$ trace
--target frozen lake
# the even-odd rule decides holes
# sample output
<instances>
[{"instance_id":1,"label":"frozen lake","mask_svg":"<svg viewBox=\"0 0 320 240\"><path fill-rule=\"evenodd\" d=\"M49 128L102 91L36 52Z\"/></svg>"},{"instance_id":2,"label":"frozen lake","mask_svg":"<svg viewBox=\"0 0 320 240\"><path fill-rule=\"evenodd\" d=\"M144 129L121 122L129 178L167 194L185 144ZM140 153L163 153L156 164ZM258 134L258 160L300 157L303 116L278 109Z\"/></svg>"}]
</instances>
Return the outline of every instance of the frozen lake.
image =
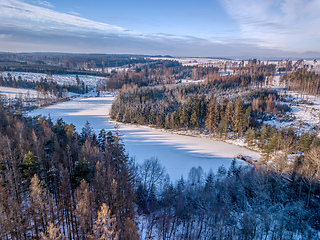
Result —
<instances>
[{"instance_id":1,"label":"frozen lake","mask_svg":"<svg viewBox=\"0 0 320 240\"><path fill-rule=\"evenodd\" d=\"M231 144L210 139L180 135L163 130L150 128L142 126L136 126L120 124L120 128L123 138L126 150L130 157L134 157L138 163L143 163L144 160L153 157L158 157L160 161L173 181L177 180L182 176L186 179L191 168L201 166L204 171L208 173L210 169L215 173L220 166L223 165L228 168L234 156L238 154L248 155L256 159L260 157L259 153ZM70 101L53 105L49 107L33 111L29 114L33 116L41 114L46 115L50 114L52 119L62 118L67 123L73 123L80 133L87 120L89 121L95 131L98 132L103 128L107 130L114 130L114 123L110 121L108 113L113 100L113 95L106 95L102 97L80 98L74 99Z\"/></svg>"}]
</instances>

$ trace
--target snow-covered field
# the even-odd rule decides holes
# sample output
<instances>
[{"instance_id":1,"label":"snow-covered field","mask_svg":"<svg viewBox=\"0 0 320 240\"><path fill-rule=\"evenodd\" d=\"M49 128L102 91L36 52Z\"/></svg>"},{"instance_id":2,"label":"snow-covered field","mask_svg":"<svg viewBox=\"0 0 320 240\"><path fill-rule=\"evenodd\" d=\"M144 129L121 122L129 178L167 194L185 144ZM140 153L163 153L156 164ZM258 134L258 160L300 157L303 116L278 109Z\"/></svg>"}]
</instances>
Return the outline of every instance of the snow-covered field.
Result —
<instances>
[{"instance_id":1,"label":"snow-covered field","mask_svg":"<svg viewBox=\"0 0 320 240\"><path fill-rule=\"evenodd\" d=\"M31 89L14 88L8 87L0 87L0 98L3 102L5 106L15 105L15 107L20 107L28 109L22 109L28 111L32 108L36 108L50 104L53 104L60 100L55 95L48 92L44 93ZM81 95L70 92L64 92L62 97L75 98ZM94 92L89 92L86 96L94 96L97 94Z\"/></svg>"},{"instance_id":2,"label":"snow-covered field","mask_svg":"<svg viewBox=\"0 0 320 240\"><path fill-rule=\"evenodd\" d=\"M146 159L153 157L158 157L162 165L166 167L167 172L170 176L171 180L178 180L182 175L186 179L191 168L201 166L205 172L209 172L211 168L215 173L221 164L228 168L233 158L238 154L249 155L256 159L260 157L259 153L251 151L247 149L224 142L216 141L209 139L180 135L163 130L140 126L128 125L121 124L120 128L124 141L126 149L130 156L135 158L138 163L142 163ZM114 130L115 123L110 121L108 114L114 97L110 93L100 97L80 98L74 99L70 101L54 105L47 108L39 109L31 112L30 115L35 116L40 114L45 115L49 115L54 119L63 118L66 123L73 123L80 133L87 120L88 120L96 132L103 128L107 130Z\"/></svg>"},{"instance_id":3,"label":"snow-covered field","mask_svg":"<svg viewBox=\"0 0 320 240\"><path fill-rule=\"evenodd\" d=\"M4 87L0 86L0 95L5 96L9 99L13 99L20 98L24 99L26 98L35 99L40 97L40 98L44 97L55 98L57 97L53 95L48 92L45 94L42 93L33 89L14 88L10 87ZM65 92L64 94L63 92L63 97L77 97L81 96L80 94L69 92ZM92 95L96 95L96 93L89 93Z\"/></svg>"},{"instance_id":4,"label":"snow-covered field","mask_svg":"<svg viewBox=\"0 0 320 240\"><path fill-rule=\"evenodd\" d=\"M38 96L38 92L36 90L28 89L15 88L5 87L1 87L0 85L0 95L3 95L7 97L8 98L26 97L31 98L35 98Z\"/></svg>"},{"instance_id":5,"label":"snow-covered field","mask_svg":"<svg viewBox=\"0 0 320 240\"><path fill-rule=\"evenodd\" d=\"M76 79L76 75L72 74L54 74L51 76L46 75L48 74L40 73L21 72L5 72L7 71L0 73L0 76L7 77L9 73L12 77L18 79L19 75L23 80L32 81L39 81L42 79L41 78L54 81L61 85L66 84L75 84L77 83ZM83 81L86 85L94 87L96 86L97 82L104 78L100 77L87 75L78 75L79 78L81 82Z\"/></svg>"}]
</instances>

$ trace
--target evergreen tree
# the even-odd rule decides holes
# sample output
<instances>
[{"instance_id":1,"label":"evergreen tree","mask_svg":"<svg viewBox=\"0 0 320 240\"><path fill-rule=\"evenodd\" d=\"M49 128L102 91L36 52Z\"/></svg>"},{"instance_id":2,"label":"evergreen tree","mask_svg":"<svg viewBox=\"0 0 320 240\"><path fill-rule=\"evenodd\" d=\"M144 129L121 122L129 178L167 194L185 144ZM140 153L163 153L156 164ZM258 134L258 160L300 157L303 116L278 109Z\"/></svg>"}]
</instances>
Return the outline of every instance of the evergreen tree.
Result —
<instances>
[{"instance_id":1,"label":"evergreen tree","mask_svg":"<svg viewBox=\"0 0 320 240\"><path fill-rule=\"evenodd\" d=\"M99 212L98 211L98 216L93 226L93 233L89 238L89 239L102 240L109 240L107 239L117 240L118 238L118 234L116 230L115 218L111 215L111 211L105 203L103 203Z\"/></svg>"},{"instance_id":2,"label":"evergreen tree","mask_svg":"<svg viewBox=\"0 0 320 240\"><path fill-rule=\"evenodd\" d=\"M63 236L62 235L60 232L60 231L59 227L55 226L54 224L50 222L47 227L46 232L47 233L43 233L42 231L42 239L45 240L61 240Z\"/></svg>"},{"instance_id":3,"label":"evergreen tree","mask_svg":"<svg viewBox=\"0 0 320 240\"><path fill-rule=\"evenodd\" d=\"M206 117L205 125L207 129L211 132L217 129L218 119L218 114L219 116L218 109L218 105L214 96L212 96L209 101L208 106L207 104Z\"/></svg>"}]
</instances>

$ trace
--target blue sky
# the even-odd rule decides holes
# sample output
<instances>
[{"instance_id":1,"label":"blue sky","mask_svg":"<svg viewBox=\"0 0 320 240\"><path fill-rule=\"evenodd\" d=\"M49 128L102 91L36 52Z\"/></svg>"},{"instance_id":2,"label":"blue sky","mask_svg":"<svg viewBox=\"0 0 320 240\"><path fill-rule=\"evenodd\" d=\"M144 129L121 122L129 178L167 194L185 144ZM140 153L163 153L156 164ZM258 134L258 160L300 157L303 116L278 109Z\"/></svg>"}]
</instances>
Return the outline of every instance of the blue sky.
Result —
<instances>
[{"instance_id":1,"label":"blue sky","mask_svg":"<svg viewBox=\"0 0 320 240\"><path fill-rule=\"evenodd\" d=\"M200 1L190 0L164 0L160 1L146 0L135 1L121 0L63 0L0 0L0 51L27 52L39 51L56 52L153 54L180 56L225 57L267 57L272 58L303 57L320 58L320 45L320 0L204 0Z\"/></svg>"}]
</instances>

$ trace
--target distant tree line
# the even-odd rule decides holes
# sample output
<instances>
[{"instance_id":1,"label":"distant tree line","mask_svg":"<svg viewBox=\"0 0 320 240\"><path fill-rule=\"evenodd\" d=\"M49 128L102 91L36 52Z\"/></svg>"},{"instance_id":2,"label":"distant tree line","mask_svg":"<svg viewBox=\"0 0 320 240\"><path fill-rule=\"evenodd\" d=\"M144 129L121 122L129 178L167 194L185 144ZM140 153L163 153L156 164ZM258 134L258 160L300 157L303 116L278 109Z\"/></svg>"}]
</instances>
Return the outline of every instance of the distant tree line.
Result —
<instances>
[{"instance_id":1,"label":"distant tree line","mask_svg":"<svg viewBox=\"0 0 320 240\"><path fill-rule=\"evenodd\" d=\"M46 53L27 53L29 54L19 53L15 54L11 53L0 53L0 70L5 71L30 72L39 73L66 74L87 74L99 76L108 76L108 67L129 67L135 65L142 65L147 63L160 62L160 61L151 60L145 56L139 55L130 55L108 54L70 54L60 53L56 54ZM92 71L91 68L102 68L102 71Z\"/></svg>"},{"instance_id":2,"label":"distant tree line","mask_svg":"<svg viewBox=\"0 0 320 240\"><path fill-rule=\"evenodd\" d=\"M300 92L317 95L320 94L320 76L319 74L314 72L315 71L308 71L306 67L303 68L289 74L287 74L281 77L281 81L285 82L285 85L287 89Z\"/></svg>"},{"instance_id":3,"label":"distant tree line","mask_svg":"<svg viewBox=\"0 0 320 240\"><path fill-rule=\"evenodd\" d=\"M159 63L149 64L142 67L136 67L136 69L127 71L112 72L107 78L104 85L106 89L110 90L119 89L126 85L133 86L135 85L139 87L146 86L151 86L175 83L179 83L182 79L201 80L205 80L219 82L224 82L224 86L229 83L244 86L262 86L265 82L265 77L272 74L275 70L272 66L266 65L261 65L253 67L237 67L236 69L241 74L220 77L218 67L206 66L207 67L199 66L183 66L177 62L173 61L166 61Z\"/></svg>"},{"instance_id":4,"label":"distant tree line","mask_svg":"<svg viewBox=\"0 0 320 240\"><path fill-rule=\"evenodd\" d=\"M40 81L31 81L25 80L20 76L18 76L17 80L14 76L13 78L9 72L6 77L0 76L0 86L8 87L21 88L34 89L41 92L49 92L54 95L57 95L61 97L64 90L71 92L83 94L87 92L88 92L88 88L84 83L79 81L78 79L77 84L67 84L61 85L53 81L49 81L45 78L41 78ZM78 76L75 78L79 79Z\"/></svg>"},{"instance_id":5,"label":"distant tree line","mask_svg":"<svg viewBox=\"0 0 320 240\"><path fill-rule=\"evenodd\" d=\"M167 83L173 83L175 80L190 77L192 76L192 68L184 67L177 61L164 61L160 62L152 63L142 66L138 66L133 70L113 72L107 78L104 87L109 90L121 89L125 85L133 86L134 85L141 87L142 86L152 86Z\"/></svg>"}]
</instances>

